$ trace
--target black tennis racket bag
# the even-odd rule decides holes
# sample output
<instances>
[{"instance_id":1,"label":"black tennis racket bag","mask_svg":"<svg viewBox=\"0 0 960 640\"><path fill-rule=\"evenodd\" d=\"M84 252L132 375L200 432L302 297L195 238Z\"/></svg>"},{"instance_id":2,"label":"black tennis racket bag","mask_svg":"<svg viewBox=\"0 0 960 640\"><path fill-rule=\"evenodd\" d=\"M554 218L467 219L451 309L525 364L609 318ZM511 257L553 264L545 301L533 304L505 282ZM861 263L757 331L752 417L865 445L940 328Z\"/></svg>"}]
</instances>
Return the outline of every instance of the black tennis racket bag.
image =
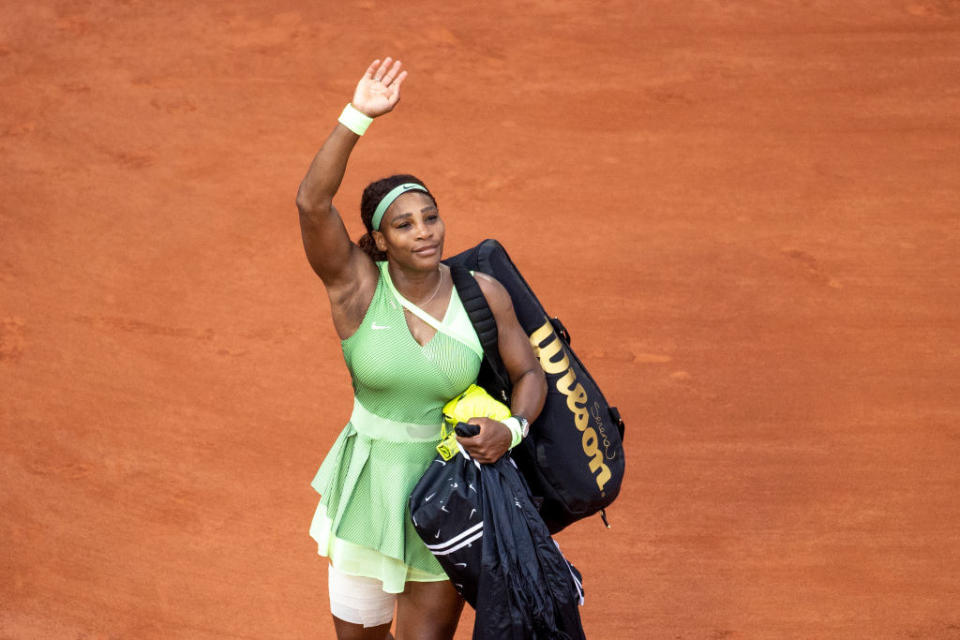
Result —
<instances>
[{"instance_id":1,"label":"black tennis racket bag","mask_svg":"<svg viewBox=\"0 0 960 640\"><path fill-rule=\"evenodd\" d=\"M484 272L497 279L510 294L519 323L528 335L546 375L548 391L544 408L537 420L531 424L529 434L511 453L528 484L549 531L554 534L577 520L599 512L607 524L605 509L618 495L624 475L624 454L622 444L624 425L616 408L609 405L595 382L570 347L570 335L559 320L549 316L500 243L489 238L476 246L444 261L450 268L459 294L481 341L485 354L478 381L490 394L508 404L511 389L508 375L499 356L496 323L479 286L468 270Z\"/></svg>"}]
</instances>

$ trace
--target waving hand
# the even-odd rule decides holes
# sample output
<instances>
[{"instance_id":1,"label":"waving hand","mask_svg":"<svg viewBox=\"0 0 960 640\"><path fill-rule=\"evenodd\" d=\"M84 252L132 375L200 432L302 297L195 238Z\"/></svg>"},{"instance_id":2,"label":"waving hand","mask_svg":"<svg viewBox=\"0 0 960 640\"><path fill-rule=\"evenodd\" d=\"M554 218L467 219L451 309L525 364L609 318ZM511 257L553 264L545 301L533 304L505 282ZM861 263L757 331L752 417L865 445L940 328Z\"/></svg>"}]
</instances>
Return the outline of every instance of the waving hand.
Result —
<instances>
[{"instance_id":1,"label":"waving hand","mask_svg":"<svg viewBox=\"0 0 960 640\"><path fill-rule=\"evenodd\" d=\"M400 86L408 73L402 70L402 64L399 60L395 61L388 57L383 60L375 60L368 68L356 87L352 102L354 107L369 117L376 117L389 112L395 107L400 98Z\"/></svg>"}]
</instances>

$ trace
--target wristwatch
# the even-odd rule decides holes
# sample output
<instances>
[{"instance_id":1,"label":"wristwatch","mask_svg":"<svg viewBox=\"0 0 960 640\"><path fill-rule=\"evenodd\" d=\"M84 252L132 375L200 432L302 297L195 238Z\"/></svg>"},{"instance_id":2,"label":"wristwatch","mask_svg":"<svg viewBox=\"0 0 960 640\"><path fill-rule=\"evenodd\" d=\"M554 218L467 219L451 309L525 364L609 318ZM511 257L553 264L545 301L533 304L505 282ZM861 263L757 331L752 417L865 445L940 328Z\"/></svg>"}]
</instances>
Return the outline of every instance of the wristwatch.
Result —
<instances>
[{"instance_id":1,"label":"wristwatch","mask_svg":"<svg viewBox=\"0 0 960 640\"><path fill-rule=\"evenodd\" d=\"M516 419L519 423L521 428L521 437L526 438L529 432L529 422L524 416L517 414L513 414L511 417Z\"/></svg>"}]
</instances>

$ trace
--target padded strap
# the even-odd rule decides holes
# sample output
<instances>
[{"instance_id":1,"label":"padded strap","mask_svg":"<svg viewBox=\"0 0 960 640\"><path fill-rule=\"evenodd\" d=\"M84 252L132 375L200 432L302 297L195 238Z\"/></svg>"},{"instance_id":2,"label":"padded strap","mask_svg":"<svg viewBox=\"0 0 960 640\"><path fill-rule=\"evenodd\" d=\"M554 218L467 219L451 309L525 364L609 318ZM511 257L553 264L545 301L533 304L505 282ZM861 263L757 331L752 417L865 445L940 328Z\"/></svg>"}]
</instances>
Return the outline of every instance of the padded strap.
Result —
<instances>
[{"instance_id":1,"label":"padded strap","mask_svg":"<svg viewBox=\"0 0 960 640\"><path fill-rule=\"evenodd\" d=\"M484 361L490 378L486 380L481 369L481 385L494 397L508 403L512 388L508 374L499 354L498 330L496 320L482 291L472 272L460 266L451 266L450 270L453 282L462 303L473 325L484 351Z\"/></svg>"},{"instance_id":2,"label":"padded strap","mask_svg":"<svg viewBox=\"0 0 960 640\"><path fill-rule=\"evenodd\" d=\"M455 286L462 303L468 314L485 352L498 351L498 333L496 321L478 282L469 270L458 266L451 266L450 271Z\"/></svg>"}]
</instances>

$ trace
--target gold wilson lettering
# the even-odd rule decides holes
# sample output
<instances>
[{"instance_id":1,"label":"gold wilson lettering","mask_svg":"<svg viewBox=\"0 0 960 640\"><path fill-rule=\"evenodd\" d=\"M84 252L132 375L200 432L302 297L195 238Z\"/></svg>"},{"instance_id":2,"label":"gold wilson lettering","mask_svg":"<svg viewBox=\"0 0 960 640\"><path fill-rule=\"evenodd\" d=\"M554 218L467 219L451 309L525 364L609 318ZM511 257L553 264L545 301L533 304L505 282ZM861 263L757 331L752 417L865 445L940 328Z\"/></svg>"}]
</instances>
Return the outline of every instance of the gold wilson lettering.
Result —
<instances>
[{"instance_id":1,"label":"gold wilson lettering","mask_svg":"<svg viewBox=\"0 0 960 640\"><path fill-rule=\"evenodd\" d=\"M549 320L530 335L530 341L545 373L549 375L561 375L554 386L566 396L567 407L573 415L576 428L582 432L581 447L589 460L588 464L591 472L597 474L596 482L601 491L611 476L610 470L603 462L604 455L599 448L599 440L596 430L589 426L588 396L582 385L577 380L563 347Z\"/></svg>"}]
</instances>

